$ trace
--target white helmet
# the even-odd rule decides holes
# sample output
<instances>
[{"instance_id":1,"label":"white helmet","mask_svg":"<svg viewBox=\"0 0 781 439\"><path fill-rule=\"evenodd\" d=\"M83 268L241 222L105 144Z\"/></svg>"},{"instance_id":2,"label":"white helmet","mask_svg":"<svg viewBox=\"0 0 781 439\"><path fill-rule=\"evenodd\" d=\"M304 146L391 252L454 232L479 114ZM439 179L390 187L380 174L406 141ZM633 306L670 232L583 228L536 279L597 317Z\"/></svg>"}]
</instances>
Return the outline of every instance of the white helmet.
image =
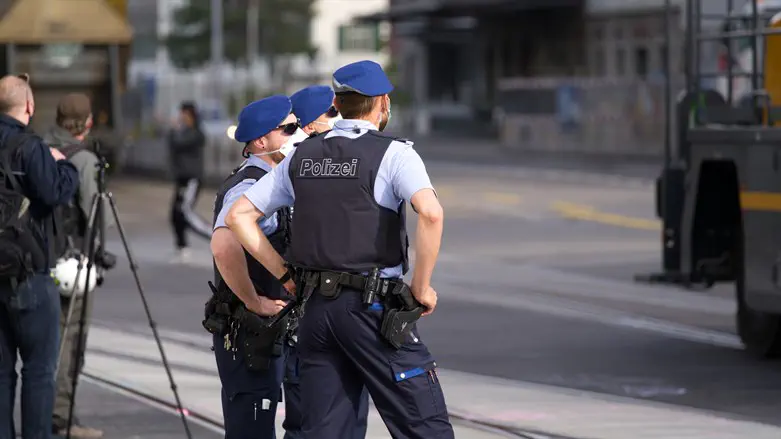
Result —
<instances>
[{"instance_id":1,"label":"white helmet","mask_svg":"<svg viewBox=\"0 0 781 439\"><path fill-rule=\"evenodd\" d=\"M232 140L235 140L235 133L237 129L237 125L232 125L227 128L226 133L227 137Z\"/></svg>"},{"instance_id":2,"label":"white helmet","mask_svg":"<svg viewBox=\"0 0 781 439\"><path fill-rule=\"evenodd\" d=\"M79 274L79 259L75 256L65 258L59 259L56 266L51 273L60 291L61 295L68 297L74 294L74 286L78 274L78 286L75 291L75 296L82 296L85 291L87 279L87 258L83 258L84 264ZM93 291L96 285L97 281L96 267L93 266L89 276L89 292Z\"/></svg>"}]
</instances>

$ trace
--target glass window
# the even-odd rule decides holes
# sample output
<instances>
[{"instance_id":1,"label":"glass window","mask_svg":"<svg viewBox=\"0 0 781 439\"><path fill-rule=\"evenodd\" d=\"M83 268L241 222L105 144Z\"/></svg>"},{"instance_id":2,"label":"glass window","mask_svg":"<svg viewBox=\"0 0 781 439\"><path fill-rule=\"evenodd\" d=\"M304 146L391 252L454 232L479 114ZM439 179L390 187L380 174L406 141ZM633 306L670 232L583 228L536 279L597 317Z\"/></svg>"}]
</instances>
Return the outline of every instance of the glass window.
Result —
<instances>
[{"instance_id":1,"label":"glass window","mask_svg":"<svg viewBox=\"0 0 781 439\"><path fill-rule=\"evenodd\" d=\"M605 75L605 69L606 65L604 50L600 47L595 49L594 48L591 64L591 69L594 76L600 77Z\"/></svg>"},{"instance_id":2,"label":"glass window","mask_svg":"<svg viewBox=\"0 0 781 439\"><path fill-rule=\"evenodd\" d=\"M635 54L634 58L635 64L635 74L640 77L646 77L648 73L648 67L649 69L648 60L648 50L644 47L639 47L635 49Z\"/></svg>"},{"instance_id":3,"label":"glass window","mask_svg":"<svg viewBox=\"0 0 781 439\"><path fill-rule=\"evenodd\" d=\"M624 48L618 48L616 52L616 57L615 72L617 76L624 76L626 71L625 67L626 63L626 54Z\"/></svg>"},{"instance_id":4,"label":"glass window","mask_svg":"<svg viewBox=\"0 0 781 439\"><path fill-rule=\"evenodd\" d=\"M131 50L133 59L152 59L156 57L156 55L159 43L156 35L142 35L135 35L132 42Z\"/></svg>"},{"instance_id":5,"label":"glass window","mask_svg":"<svg viewBox=\"0 0 781 439\"><path fill-rule=\"evenodd\" d=\"M339 51L368 51L375 52L379 50L379 27L376 25L368 24L366 25L350 25L340 26L339 31Z\"/></svg>"}]
</instances>

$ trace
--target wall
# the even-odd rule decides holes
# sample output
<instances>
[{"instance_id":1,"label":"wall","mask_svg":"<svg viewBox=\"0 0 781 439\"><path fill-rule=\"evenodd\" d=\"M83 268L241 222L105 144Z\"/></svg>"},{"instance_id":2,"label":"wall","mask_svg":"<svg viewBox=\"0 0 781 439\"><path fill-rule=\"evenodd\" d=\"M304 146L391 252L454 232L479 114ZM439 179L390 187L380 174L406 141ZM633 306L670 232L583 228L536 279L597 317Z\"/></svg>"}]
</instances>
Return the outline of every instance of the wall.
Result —
<instances>
[{"instance_id":1,"label":"wall","mask_svg":"<svg viewBox=\"0 0 781 439\"><path fill-rule=\"evenodd\" d=\"M318 0L315 6L315 17L311 26L314 45L318 46L318 53L315 64L316 71L325 81L329 80L333 71L346 64L365 59L370 59L384 65L389 61L388 50L383 48L379 51L369 50L352 50L348 51L339 49L340 26L349 25L355 17L366 15L388 9L389 0ZM382 23L379 30L380 41L388 41L390 33L390 26Z\"/></svg>"}]
</instances>

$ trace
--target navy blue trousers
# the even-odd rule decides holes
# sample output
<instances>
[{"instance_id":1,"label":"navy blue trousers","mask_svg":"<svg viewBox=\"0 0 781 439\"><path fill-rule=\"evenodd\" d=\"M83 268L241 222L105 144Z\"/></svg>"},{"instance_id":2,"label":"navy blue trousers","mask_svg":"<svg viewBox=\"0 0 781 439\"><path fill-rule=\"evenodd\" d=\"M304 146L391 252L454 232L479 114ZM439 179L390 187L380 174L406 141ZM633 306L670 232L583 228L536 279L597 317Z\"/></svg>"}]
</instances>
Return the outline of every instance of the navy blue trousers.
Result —
<instances>
[{"instance_id":1,"label":"navy blue trousers","mask_svg":"<svg viewBox=\"0 0 781 439\"><path fill-rule=\"evenodd\" d=\"M14 404L18 376L15 369L18 356L22 358L22 390L21 395L22 439L47 439L52 437L52 417L55 394L55 373L59 344L60 294L49 274L35 274L15 291L0 286L0 439L15 438L15 427L13 422Z\"/></svg>"},{"instance_id":2,"label":"navy blue trousers","mask_svg":"<svg viewBox=\"0 0 781 439\"><path fill-rule=\"evenodd\" d=\"M303 419L302 404L300 386L300 360L296 347L289 347L287 351L286 364L286 371L284 379L284 386L285 419L283 423L283 427L286 431L284 439L301 439L304 437L301 431L303 423ZM368 392L364 387L360 399L355 426L352 435L345 435L345 439L364 439L367 433L369 404L368 397Z\"/></svg>"},{"instance_id":3,"label":"navy blue trousers","mask_svg":"<svg viewBox=\"0 0 781 439\"><path fill-rule=\"evenodd\" d=\"M280 388L284 388L285 418L282 425L285 431L284 439L303 439L301 431L303 419L299 381L300 361L295 347L285 346L284 355L275 360L267 371L253 372L247 369L240 345L235 353L224 350L224 337L214 337L214 350L222 386L222 403L226 439L276 439L275 424L275 415L280 396ZM364 390L361 399L361 403L353 434L344 436L345 439L364 439L367 431L368 405L368 393ZM238 337L239 344L243 342L241 333Z\"/></svg>"},{"instance_id":4,"label":"navy blue trousers","mask_svg":"<svg viewBox=\"0 0 781 439\"><path fill-rule=\"evenodd\" d=\"M238 348L235 353L224 348L224 337L214 335L214 350L219 374L222 385L222 404L225 433L225 439L276 439L275 422L277 406L281 398L281 389L285 367L285 355L280 356L271 362L269 369L259 372L251 371L247 368L242 349L244 338L240 330L236 342Z\"/></svg>"},{"instance_id":5,"label":"navy blue trousers","mask_svg":"<svg viewBox=\"0 0 781 439\"><path fill-rule=\"evenodd\" d=\"M356 427L364 386L367 390L393 439L454 439L454 432L448 416L445 400L436 372L436 362L414 326L402 349L395 350L383 340L379 332L383 312L381 306L365 307L357 291L344 289L336 299L325 298L316 291L307 303L304 315L299 325L300 386L303 416L302 434L305 439L341 439L350 437Z\"/></svg>"}]
</instances>

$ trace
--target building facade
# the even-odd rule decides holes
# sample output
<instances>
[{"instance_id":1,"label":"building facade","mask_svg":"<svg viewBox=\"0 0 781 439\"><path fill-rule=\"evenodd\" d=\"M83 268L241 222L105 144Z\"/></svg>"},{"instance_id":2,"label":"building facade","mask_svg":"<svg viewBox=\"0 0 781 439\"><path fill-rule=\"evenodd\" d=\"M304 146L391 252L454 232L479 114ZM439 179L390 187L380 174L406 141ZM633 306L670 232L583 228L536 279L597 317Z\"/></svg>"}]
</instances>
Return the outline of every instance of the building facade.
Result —
<instances>
[{"instance_id":1,"label":"building facade","mask_svg":"<svg viewBox=\"0 0 781 439\"><path fill-rule=\"evenodd\" d=\"M664 111L660 106L668 58L675 83L682 82L684 64L685 0L670 0L671 10L668 16L662 0L392 0L388 9L382 13L365 16L361 20L392 22L392 57L400 69L399 86L411 95L411 127L419 135L436 131L453 132L463 135L496 135L533 148L539 142L554 145L583 143L585 137L608 148L619 148L641 133L659 133ZM609 129L598 134L584 132L584 124L614 129L617 121L628 113L636 114L637 124L626 128L626 135L611 136ZM717 69L718 43L706 43L700 48L703 69ZM701 1L703 14L727 14L728 0ZM524 127L513 126L511 135L506 132L508 115L522 115ZM664 19L670 16L672 54L669 58ZM723 22L703 21L703 27L719 27ZM659 139L650 138L637 144L657 144ZM741 0L734 0L733 7L740 7Z\"/></svg>"},{"instance_id":2,"label":"building facade","mask_svg":"<svg viewBox=\"0 0 781 439\"><path fill-rule=\"evenodd\" d=\"M166 47L162 42L172 29L175 11L189 0L128 0L129 20L134 26L137 37L134 41L130 77L146 95L153 94L155 112L166 113L184 99L213 102L217 99L224 108L219 110L229 116L249 99L277 92L289 93L300 87L314 83L329 84L332 72L341 65L361 59L372 59L384 65L389 61L387 44L390 26L384 23L356 23L354 17L388 9L388 0L316 0L313 5L313 17L309 25L311 45L316 48L314 55L302 54L278 60L277 70L272 74L266 61L261 57L250 66L225 63L219 68L220 88L215 91L212 65L181 72L170 61ZM231 1L224 1L223 6L224 13L237 6Z\"/></svg>"}]
</instances>

